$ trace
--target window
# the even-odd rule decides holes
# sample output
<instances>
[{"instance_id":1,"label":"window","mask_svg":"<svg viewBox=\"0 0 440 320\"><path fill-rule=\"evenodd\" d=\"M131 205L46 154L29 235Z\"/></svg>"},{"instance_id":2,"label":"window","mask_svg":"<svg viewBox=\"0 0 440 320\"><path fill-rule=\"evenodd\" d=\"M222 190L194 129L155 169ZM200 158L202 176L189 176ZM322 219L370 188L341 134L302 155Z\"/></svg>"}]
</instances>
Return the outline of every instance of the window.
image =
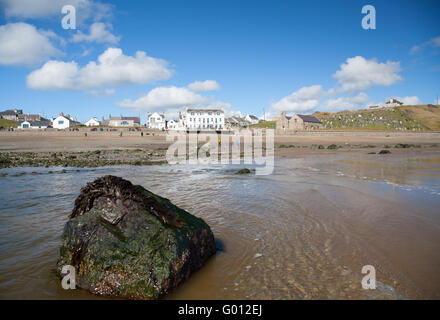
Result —
<instances>
[{"instance_id":1,"label":"window","mask_svg":"<svg viewBox=\"0 0 440 320\"><path fill-rule=\"evenodd\" d=\"M194 115L194 112L191 112L191 115Z\"/></svg>"},{"instance_id":2,"label":"window","mask_svg":"<svg viewBox=\"0 0 440 320\"><path fill-rule=\"evenodd\" d=\"M212 112L209 112L208 115L212 115Z\"/></svg>"},{"instance_id":3,"label":"window","mask_svg":"<svg viewBox=\"0 0 440 320\"><path fill-rule=\"evenodd\" d=\"M58 123L60 125L64 124L64 121L63 120L59 120Z\"/></svg>"},{"instance_id":4,"label":"window","mask_svg":"<svg viewBox=\"0 0 440 320\"><path fill-rule=\"evenodd\" d=\"M220 112L217 112L217 115L220 115Z\"/></svg>"},{"instance_id":5,"label":"window","mask_svg":"<svg viewBox=\"0 0 440 320\"><path fill-rule=\"evenodd\" d=\"M160 121L161 119L162 118L157 118L157 121Z\"/></svg>"},{"instance_id":6,"label":"window","mask_svg":"<svg viewBox=\"0 0 440 320\"><path fill-rule=\"evenodd\" d=\"M121 123L119 124L124 125L129 125L128 121L121 121Z\"/></svg>"}]
</instances>

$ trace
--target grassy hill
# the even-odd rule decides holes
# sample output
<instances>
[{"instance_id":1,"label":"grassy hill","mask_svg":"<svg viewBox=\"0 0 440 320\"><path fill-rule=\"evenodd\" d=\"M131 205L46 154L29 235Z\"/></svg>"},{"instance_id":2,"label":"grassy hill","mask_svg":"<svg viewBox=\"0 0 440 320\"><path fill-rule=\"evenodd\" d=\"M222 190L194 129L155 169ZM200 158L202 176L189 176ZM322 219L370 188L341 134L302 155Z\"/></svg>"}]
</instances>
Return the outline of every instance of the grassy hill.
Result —
<instances>
[{"instance_id":1,"label":"grassy hill","mask_svg":"<svg viewBox=\"0 0 440 320\"><path fill-rule=\"evenodd\" d=\"M426 126L432 130L436 131L440 131L440 106L430 105L422 105L418 106L403 106L398 108L409 117L418 121L422 123Z\"/></svg>"},{"instance_id":2,"label":"grassy hill","mask_svg":"<svg viewBox=\"0 0 440 320\"><path fill-rule=\"evenodd\" d=\"M440 131L440 106L428 105L421 106L404 106L393 108L364 109L360 110L335 112L316 112L314 115L322 121L325 129L355 129L378 130L413 131Z\"/></svg>"},{"instance_id":3,"label":"grassy hill","mask_svg":"<svg viewBox=\"0 0 440 320\"><path fill-rule=\"evenodd\" d=\"M10 127L16 128L18 124L16 121L8 120L4 119L0 119L0 127L4 127L6 129Z\"/></svg>"},{"instance_id":4,"label":"grassy hill","mask_svg":"<svg viewBox=\"0 0 440 320\"><path fill-rule=\"evenodd\" d=\"M260 123L248 126L251 128L260 128L275 129L276 125L276 121L260 121Z\"/></svg>"}]
</instances>

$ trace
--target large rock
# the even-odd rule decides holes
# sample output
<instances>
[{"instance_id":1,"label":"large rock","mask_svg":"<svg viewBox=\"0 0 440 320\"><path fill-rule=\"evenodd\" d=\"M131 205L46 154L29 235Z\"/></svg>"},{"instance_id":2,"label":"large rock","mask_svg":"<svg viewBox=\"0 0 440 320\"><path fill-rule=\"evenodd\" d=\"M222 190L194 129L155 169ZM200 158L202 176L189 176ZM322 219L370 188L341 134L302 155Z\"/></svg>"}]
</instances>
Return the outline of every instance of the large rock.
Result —
<instances>
[{"instance_id":1,"label":"large rock","mask_svg":"<svg viewBox=\"0 0 440 320\"><path fill-rule=\"evenodd\" d=\"M200 268L207 259L216 252L214 237L210 227L202 220L175 206L168 200L152 193L140 186L134 186L130 182L114 176L105 176L94 181L82 189L63 232L59 259L57 263L57 271L60 276L63 265L75 266L77 287L86 289L95 294L119 296L135 299L156 299L166 294L184 280L194 271Z\"/></svg>"}]
</instances>

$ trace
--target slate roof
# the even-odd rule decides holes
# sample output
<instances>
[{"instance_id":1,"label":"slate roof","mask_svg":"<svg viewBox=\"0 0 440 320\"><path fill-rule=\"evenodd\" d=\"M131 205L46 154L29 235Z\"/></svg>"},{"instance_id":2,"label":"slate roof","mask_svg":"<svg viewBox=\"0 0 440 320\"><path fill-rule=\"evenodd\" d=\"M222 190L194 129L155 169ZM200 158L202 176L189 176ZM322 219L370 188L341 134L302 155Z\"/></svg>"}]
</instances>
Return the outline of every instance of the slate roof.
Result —
<instances>
[{"instance_id":1,"label":"slate roof","mask_svg":"<svg viewBox=\"0 0 440 320\"><path fill-rule=\"evenodd\" d=\"M298 114L298 115L304 122L315 123L319 123L321 124L322 122L320 120L313 116L307 115L302 115Z\"/></svg>"}]
</instances>

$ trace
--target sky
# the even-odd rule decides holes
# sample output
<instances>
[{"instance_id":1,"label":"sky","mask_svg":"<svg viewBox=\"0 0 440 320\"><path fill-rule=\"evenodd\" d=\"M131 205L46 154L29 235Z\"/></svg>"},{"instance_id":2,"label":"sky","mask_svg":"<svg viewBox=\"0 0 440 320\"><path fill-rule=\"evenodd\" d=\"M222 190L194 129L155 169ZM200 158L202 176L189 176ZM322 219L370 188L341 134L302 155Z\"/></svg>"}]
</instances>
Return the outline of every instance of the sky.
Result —
<instances>
[{"instance_id":1,"label":"sky","mask_svg":"<svg viewBox=\"0 0 440 320\"><path fill-rule=\"evenodd\" d=\"M161 1L29 0L0 0L0 109L20 108L26 113L38 113L49 118L64 112L85 121L92 117L115 115L140 115L145 123L146 113L163 112L170 120L186 107L223 107L228 114L252 114L269 119L281 112L307 114L317 111L336 111L384 104L387 99L395 97L407 104L435 104L440 91L440 0L369 0L311 0L305 1L283 0ZM375 8L375 29L363 29L362 21L371 11L361 13L366 4ZM62 13L65 4L75 7L75 29L63 29L63 19L72 27L71 11Z\"/></svg>"}]
</instances>

